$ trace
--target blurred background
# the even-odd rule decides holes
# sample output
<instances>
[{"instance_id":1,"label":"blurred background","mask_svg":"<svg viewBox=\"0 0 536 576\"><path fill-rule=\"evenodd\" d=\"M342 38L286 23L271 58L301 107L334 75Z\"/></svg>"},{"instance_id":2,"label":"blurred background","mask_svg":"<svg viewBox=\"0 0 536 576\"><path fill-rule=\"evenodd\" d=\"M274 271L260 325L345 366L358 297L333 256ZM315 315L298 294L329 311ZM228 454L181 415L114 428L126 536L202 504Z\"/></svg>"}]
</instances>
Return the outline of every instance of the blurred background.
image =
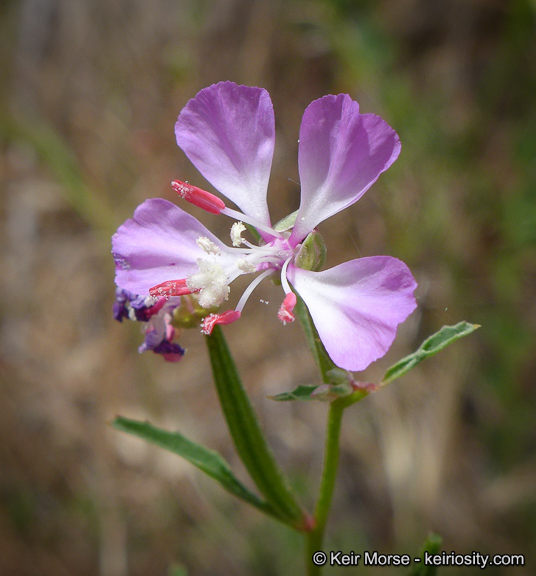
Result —
<instances>
[{"instance_id":1,"label":"blurred background","mask_svg":"<svg viewBox=\"0 0 536 576\"><path fill-rule=\"evenodd\" d=\"M330 266L360 256L388 254L405 260L418 280L418 309L402 327L390 353L359 378L377 382L387 367L443 325L466 319L483 328L345 413L341 465L325 550L415 553L430 529L443 535L445 551L526 554L526 568L489 569L490 574L524 575L536 561L536 385L536 2L532 0L122 0L3 0L0 4L0 575L5 576L86 576L167 575L182 565L193 575L282 575L303 573L301 537L236 500L184 461L109 428L115 414L148 420L221 451L245 481L218 406L202 337L195 329L184 333L180 343L189 350L180 364L167 364L159 355L136 353L142 338L139 324L114 322L111 313L114 290L110 235L148 197L176 199L168 184L173 177L208 186L175 144L173 126L180 109L202 88L223 79L267 88L275 104L277 143L268 199L274 222L298 206L297 138L302 112L312 100L329 93L349 93L365 112L380 114L400 135L403 150L397 162L357 204L321 225ZM265 282L250 299L240 322L224 330L274 450L309 508L313 506L321 469L326 407L323 403L278 404L266 397L319 379L298 325L281 326L276 319L280 290ZM181 204L224 239L231 222ZM398 574L386 568L344 568L344 574ZM440 570L439 574L479 574L479 568Z\"/></svg>"}]
</instances>

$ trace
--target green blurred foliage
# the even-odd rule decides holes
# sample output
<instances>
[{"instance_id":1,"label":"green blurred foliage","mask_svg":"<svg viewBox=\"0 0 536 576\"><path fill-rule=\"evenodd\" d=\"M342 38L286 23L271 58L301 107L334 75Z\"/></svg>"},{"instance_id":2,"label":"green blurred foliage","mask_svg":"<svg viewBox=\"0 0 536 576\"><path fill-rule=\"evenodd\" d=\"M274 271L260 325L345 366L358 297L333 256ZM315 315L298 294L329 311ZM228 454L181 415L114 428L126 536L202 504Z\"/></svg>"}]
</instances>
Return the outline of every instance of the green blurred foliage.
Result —
<instances>
[{"instance_id":1,"label":"green blurred foliage","mask_svg":"<svg viewBox=\"0 0 536 576\"><path fill-rule=\"evenodd\" d=\"M399 358L443 325L465 320L483 326L455 352L436 357L414 377L424 382L429 406L454 377L462 378L451 407L449 438L436 505L427 512L407 495L411 525L396 528L403 506L395 499L379 463L382 435L366 408L357 407L348 421L335 507L328 534L329 549L362 549L416 553L429 528L443 534L446 550L459 545L489 553L523 553L534 564L536 458L536 353L536 5L533 0L476 2L409 0L174 1L156 0L152 5L125 0L70 3L60 0L26 0L0 3L0 215L2 222L1 380L0 433L4 441L0 457L0 545L9 552L0 558L0 571L7 576L81 574L111 576L170 573L213 574L298 574L303 562L299 536L229 501L227 495L183 474L162 478L160 457L129 449L129 460L117 455L114 438L101 431L118 408L139 406L143 416L193 419L193 436L223 451L228 447L213 413L214 399L205 392L206 362L194 361L202 346L189 337L191 363L172 373L149 357L133 357L140 337L134 326L113 326L108 313L113 294L108 235L148 195L172 198L168 180L200 178L175 147L172 127L180 107L202 87L224 79L267 87L275 103L278 141L270 192L276 219L296 209L296 140L302 111L310 101L327 93L349 92L365 111L382 115L400 134L403 154L372 190L331 228L323 225L330 260L355 257L354 241L363 255L389 253L406 261L419 280L419 317L405 335ZM308 431L292 448L265 422L277 450L307 495L316 488L322 437L321 418L307 415L307 407L292 414L295 429ZM233 343L247 382L258 383L259 366L270 359L276 374L295 339L264 324L266 339L257 338L260 314L250 311ZM409 399L409 424L426 412L412 394L412 378L380 394ZM497 568L489 574L524 575L529 569ZM259 406L267 402L263 389L256 387ZM295 385L312 383L301 371Z\"/></svg>"}]
</instances>

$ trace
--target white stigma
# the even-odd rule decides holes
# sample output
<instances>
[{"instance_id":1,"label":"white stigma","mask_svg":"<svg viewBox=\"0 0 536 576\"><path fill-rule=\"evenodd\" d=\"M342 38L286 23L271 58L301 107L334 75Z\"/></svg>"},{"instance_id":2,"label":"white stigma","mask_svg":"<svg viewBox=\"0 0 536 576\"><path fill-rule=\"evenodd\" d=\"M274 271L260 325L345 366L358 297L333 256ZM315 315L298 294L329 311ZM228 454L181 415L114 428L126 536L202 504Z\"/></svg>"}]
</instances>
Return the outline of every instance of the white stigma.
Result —
<instances>
[{"instance_id":1,"label":"white stigma","mask_svg":"<svg viewBox=\"0 0 536 576\"><path fill-rule=\"evenodd\" d=\"M207 308L220 305L223 301L228 299L229 291L229 280L224 270L220 264L206 260L198 259L197 262L199 268L199 272L190 275L187 279L187 286L190 290L195 291L199 290L198 296L200 306Z\"/></svg>"},{"instance_id":2,"label":"white stigma","mask_svg":"<svg viewBox=\"0 0 536 576\"><path fill-rule=\"evenodd\" d=\"M242 232L246 231L246 226L241 222L236 222L231 226L230 236L234 247L238 247L242 245L244 241L241 236Z\"/></svg>"}]
</instances>

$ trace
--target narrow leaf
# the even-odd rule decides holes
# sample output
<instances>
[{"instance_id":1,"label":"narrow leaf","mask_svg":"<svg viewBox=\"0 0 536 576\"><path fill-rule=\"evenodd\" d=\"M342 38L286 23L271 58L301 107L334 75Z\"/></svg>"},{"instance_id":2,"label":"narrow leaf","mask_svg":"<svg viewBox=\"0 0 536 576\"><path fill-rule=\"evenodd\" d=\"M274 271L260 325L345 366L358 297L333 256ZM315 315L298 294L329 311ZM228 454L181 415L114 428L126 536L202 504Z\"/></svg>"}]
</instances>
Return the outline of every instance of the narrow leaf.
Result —
<instances>
[{"instance_id":1,"label":"narrow leaf","mask_svg":"<svg viewBox=\"0 0 536 576\"><path fill-rule=\"evenodd\" d=\"M304 385L298 385L294 390L267 397L275 401L310 401L308 400L332 401L339 398L344 398L349 396L355 392L355 388L348 382L344 382L340 384Z\"/></svg>"},{"instance_id":2,"label":"narrow leaf","mask_svg":"<svg viewBox=\"0 0 536 576\"><path fill-rule=\"evenodd\" d=\"M118 416L112 423L112 426L119 430L139 437L160 447L170 451L184 458L203 472L217 481L227 490L236 496L263 511L275 515L274 511L271 506L264 502L246 488L234 475L229 465L220 454L213 450L209 449L190 440L178 432L171 432L158 428L147 422L133 420Z\"/></svg>"},{"instance_id":3,"label":"narrow leaf","mask_svg":"<svg viewBox=\"0 0 536 576\"><path fill-rule=\"evenodd\" d=\"M269 396L270 399L277 401L282 401L311 400L313 399L311 395L320 385L300 385L291 391L281 393L274 396Z\"/></svg>"},{"instance_id":4,"label":"narrow leaf","mask_svg":"<svg viewBox=\"0 0 536 576\"><path fill-rule=\"evenodd\" d=\"M206 338L216 388L232 439L241 459L260 492L278 513L280 519L298 529L306 529L310 520L297 501L271 450L266 441L253 408L245 391L220 326L215 326L211 335Z\"/></svg>"},{"instance_id":5,"label":"narrow leaf","mask_svg":"<svg viewBox=\"0 0 536 576\"><path fill-rule=\"evenodd\" d=\"M381 386L385 385L400 377L408 372L425 359L434 355L455 341L474 332L480 326L463 321L453 326L444 326L436 333L425 340L421 345L418 350L402 359L389 368L384 375Z\"/></svg>"}]
</instances>

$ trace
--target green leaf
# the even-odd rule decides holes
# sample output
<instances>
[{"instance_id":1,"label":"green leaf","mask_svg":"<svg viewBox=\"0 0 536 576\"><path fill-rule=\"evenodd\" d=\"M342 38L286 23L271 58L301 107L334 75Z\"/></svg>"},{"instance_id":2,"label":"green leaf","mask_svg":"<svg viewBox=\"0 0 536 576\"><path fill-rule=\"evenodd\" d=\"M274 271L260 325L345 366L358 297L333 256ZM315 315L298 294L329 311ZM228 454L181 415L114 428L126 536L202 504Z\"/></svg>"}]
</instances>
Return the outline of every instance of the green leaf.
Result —
<instances>
[{"instance_id":1,"label":"green leaf","mask_svg":"<svg viewBox=\"0 0 536 576\"><path fill-rule=\"evenodd\" d=\"M404 375L425 359L434 355L455 341L472 333L481 326L463 321L453 326L444 326L435 334L426 339L421 345L418 350L402 359L389 368L384 375L381 385L385 385Z\"/></svg>"},{"instance_id":2,"label":"green leaf","mask_svg":"<svg viewBox=\"0 0 536 576\"><path fill-rule=\"evenodd\" d=\"M340 384L304 385L300 385L291 391L278 394L274 396L267 397L276 401L310 401L308 400L332 401L339 398L344 398L349 396L356 391L349 382L344 382Z\"/></svg>"},{"instance_id":3,"label":"green leaf","mask_svg":"<svg viewBox=\"0 0 536 576\"><path fill-rule=\"evenodd\" d=\"M271 506L247 489L234 475L229 465L219 453L193 442L178 432L171 432L158 428L147 422L132 420L119 416L112 422L112 426L118 430L137 436L160 447L170 451L184 458L203 472L217 481L227 490L236 496L259 509L272 515L278 515Z\"/></svg>"},{"instance_id":4,"label":"green leaf","mask_svg":"<svg viewBox=\"0 0 536 576\"><path fill-rule=\"evenodd\" d=\"M421 549L420 555L421 561L419 562L414 562L413 566L407 576L435 576L437 573L437 566L424 565L424 558L426 553L435 555L440 553L442 542L442 537L434 533L430 533L427 537Z\"/></svg>"},{"instance_id":5,"label":"green leaf","mask_svg":"<svg viewBox=\"0 0 536 576\"><path fill-rule=\"evenodd\" d=\"M282 401L311 400L314 398L310 395L320 386L318 385L300 385L291 391L281 393L274 396L269 396L270 399L277 401Z\"/></svg>"},{"instance_id":6,"label":"green leaf","mask_svg":"<svg viewBox=\"0 0 536 576\"><path fill-rule=\"evenodd\" d=\"M228 427L239 456L259 490L283 521L297 529L306 529L309 524L309 518L296 499L287 480L278 465L271 450L266 441L253 408L245 391L220 326L215 326L211 335L206 338L216 388Z\"/></svg>"}]
</instances>

